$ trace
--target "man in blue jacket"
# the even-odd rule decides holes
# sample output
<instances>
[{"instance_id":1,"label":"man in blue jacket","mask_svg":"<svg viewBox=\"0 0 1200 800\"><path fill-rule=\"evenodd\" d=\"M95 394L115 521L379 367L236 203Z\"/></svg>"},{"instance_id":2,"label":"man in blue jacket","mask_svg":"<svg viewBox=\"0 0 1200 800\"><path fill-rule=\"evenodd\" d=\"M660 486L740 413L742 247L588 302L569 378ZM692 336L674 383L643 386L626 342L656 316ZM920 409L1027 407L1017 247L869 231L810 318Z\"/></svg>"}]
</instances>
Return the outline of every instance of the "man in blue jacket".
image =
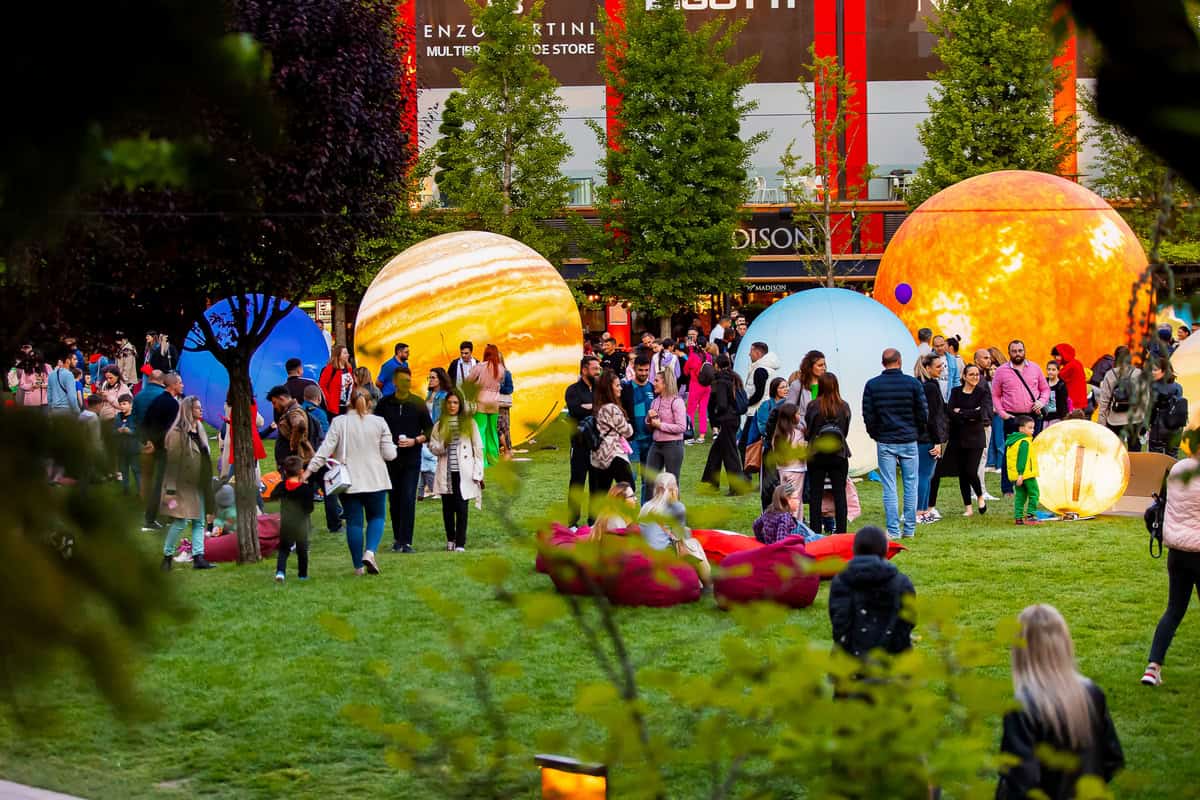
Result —
<instances>
[{"instance_id":1,"label":"man in blue jacket","mask_svg":"<svg viewBox=\"0 0 1200 800\"><path fill-rule=\"evenodd\" d=\"M901 354L895 348L887 348L882 355L883 372L866 383L863 396L863 417L868 433L877 443L878 468L881 475L888 537L892 539L915 537L918 460L918 432L927 425L928 411L923 389L917 379L902 372ZM897 465L899 465L904 486L903 515L903 534L901 532L896 480Z\"/></svg>"}]
</instances>

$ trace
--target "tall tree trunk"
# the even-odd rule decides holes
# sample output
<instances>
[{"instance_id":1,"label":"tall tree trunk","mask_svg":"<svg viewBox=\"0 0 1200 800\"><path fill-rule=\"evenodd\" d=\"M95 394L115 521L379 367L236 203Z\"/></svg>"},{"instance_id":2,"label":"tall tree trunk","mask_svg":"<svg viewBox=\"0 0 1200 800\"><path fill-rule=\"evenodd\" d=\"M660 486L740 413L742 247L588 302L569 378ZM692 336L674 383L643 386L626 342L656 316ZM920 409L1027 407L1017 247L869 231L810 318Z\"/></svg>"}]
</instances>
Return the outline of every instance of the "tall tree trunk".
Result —
<instances>
[{"instance_id":1,"label":"tall tree trunk","mask_svg":"<svg viewBox=\"0 0 1200 800\"><path fill-rule=\"evenodd\" d=\"M832 217L831 188L826 181L823 197L824 255L824 262L826 273L826 288L835 288L834 273L834 265L832 239L832 235L834 228ZM830 178L835 178L831 173Z\"/></svg>"},{"instance_id":2,"label":"tall tree trunk","mask_svg":"<svg viewBox=\"0 0 1200 800\"><path fill-rule=\"evenodd\" d=\"M669 338L671 335L671 316L667 315L660 319L660 338Z\"/></svg>"},{"instance_id":3,"label":"tall tree trunk","mask_svg":"<svg viewBox=\"0 0 1200 800\"><path fill-rule=\"evenodd\" d=\"M231 361L225 365L228 371L230 380L230 397L232 409L233 454L237 516L237 532L239 548L239 563L253 563L261 560L257 527L257 499L259 490L253 441L253 428L255 422L251 409L254 400L248 368L250 359L237 352L229 352Z\"/></svg>"}]
</instances>

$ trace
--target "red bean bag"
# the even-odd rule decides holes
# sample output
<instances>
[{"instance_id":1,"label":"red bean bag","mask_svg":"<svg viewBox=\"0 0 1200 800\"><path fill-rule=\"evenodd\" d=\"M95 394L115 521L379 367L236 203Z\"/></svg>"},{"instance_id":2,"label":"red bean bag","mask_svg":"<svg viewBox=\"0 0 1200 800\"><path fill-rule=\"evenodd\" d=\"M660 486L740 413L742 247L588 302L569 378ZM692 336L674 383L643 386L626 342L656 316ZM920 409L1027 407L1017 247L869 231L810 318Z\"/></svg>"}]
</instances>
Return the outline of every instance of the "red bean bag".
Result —
<instances>
[{"instance_id":1,"label":"red bean bag","mask_svg":"<svg viewBox=\"0 0 1200 800\"><path fill-rule=\"evenodd\" d=\"M605 576L604 585L606 596L614 605L664 607L697 601L701 594L701 584L696 571L685 563L674 561L653 560L645 553L635 549L624 553L620 559L618 572Z\"/></svg>"},{"instance_id":2,"label":"red bean bag","mask_svg":"<svg viewBox=\"0 0 1200 800\"><path fill-rule=\"evenodd\" d=\"M819 561L832 558L838 558L847 562L853 558L853 543L855 534L851 533L829 535L807 544L806 549L809 556ZM889 560L906 548L898 542L889 540L887 554Z\"/></svg>"},{"instance_id":3,"label":"red bean bag","mask_svg":"<svg viewBox=\"0 0 1200 800\"><path fill-rule=\"evenodd\" d=\"M231 533L222 536L205 539L205 558L211 562L237 562L239 552L236 534ZM280 537L279 532L280 514L262 514L257 518L260 552L264 558L272 555L278 550Z\"/></svg>"},{"instance_id":4,"label":"red bean bag","mask_svg":"<svg viewBox=\"0 0 1200 800\"><path fill-rule=\"evenodd\" d=\"M715 573L714 591L718 604L723 607L736 603L745 603L757 601L772 601L794 608L805 608L812 604L820 588L820 576L806 573L806 565L811 562L802 537L789 537L781 541L755 549L731 554L724 559L720 570Z\"/></svg>"},{"instance_id":5,"label":"red bean bag","mask_svg":"<svg viewBox=\"0 0 1200 800\"><path fill-rule=\"evenodd\" d=\"M753 537L727 531L715 530L692 529L692 537L698 541L704 550L710 564L715 565L721 564L724 558L734 553L762 548L763 544Z\"/></svg>"},{"instance_id":6,"label":"red bean bag","mask_svg":"<svg viewBox=\"0 0 1200 800\"><path fill-rule=\"evenodd\" d=\"M580 527L577 531L573 531L569 528L558 523L552 523L550 531L539 534L539 547L535 563L535 570L540 573L549 574L549 554L545 551L545 547L570 547L574 545L577 539L584 538L588 535L590 529L586 526Z\"/></svg>"}]
</instances>

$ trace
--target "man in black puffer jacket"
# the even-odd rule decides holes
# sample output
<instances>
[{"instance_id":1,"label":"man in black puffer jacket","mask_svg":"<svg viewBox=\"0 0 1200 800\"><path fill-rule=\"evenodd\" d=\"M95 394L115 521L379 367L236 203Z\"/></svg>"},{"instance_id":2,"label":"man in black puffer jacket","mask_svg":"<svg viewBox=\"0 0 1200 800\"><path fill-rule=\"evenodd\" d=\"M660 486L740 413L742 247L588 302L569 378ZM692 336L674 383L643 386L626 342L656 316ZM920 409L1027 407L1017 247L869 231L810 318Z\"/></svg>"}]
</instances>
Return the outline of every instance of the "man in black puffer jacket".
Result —
<instances>
[{"instance_id":1,"label":"man in black puffer jacket","mask_svg":"<svg viewBox=\"0 0 1200 800\"><path fill-rule=\"evenodd\" d=\"M882 354L883 372L866 383L863 395L863 418L868 434L877 442L877 455L888 536L893 539L915 536L918 486L918 435L927 425L928 407L924 389L915 378L902 372L901 356L898 350L889 347ZM904 484L902 535L896 481L897 466L899 466Z\"/></svg>"},{"instance_id":2,"label":"man in black puffer jacket","mask_svg":"<svg viewBox=\"0 0 1200 800\"><path fill-rule=\"evenodd\" d=\"M894 655L910 650L913 625L904 610L905 596L916 596L911 580L886 559L888 540L883 531L875 526L867 526L855 533L854 557L832 581L829 599L829 611L834 642L850 655L861 659L877 648Z\"/></svg>"}]
</instances>

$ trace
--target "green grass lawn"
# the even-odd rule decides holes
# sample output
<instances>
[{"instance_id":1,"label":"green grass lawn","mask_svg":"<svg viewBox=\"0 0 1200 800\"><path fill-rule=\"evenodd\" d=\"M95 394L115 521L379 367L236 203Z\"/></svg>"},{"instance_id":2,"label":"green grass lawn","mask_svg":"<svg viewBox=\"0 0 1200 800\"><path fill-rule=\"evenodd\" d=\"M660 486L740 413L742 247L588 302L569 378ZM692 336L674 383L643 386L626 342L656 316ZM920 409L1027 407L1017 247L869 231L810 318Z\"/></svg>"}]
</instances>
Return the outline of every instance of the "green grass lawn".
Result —
<instances>
[{"instance_id":1,"label":"green grass lawn","mask_svg":"<svg viewBox=\"0 0 1200 800\"><path fill-rule=\"evenodd\" d=\"M523 674L505 686L533 696L533 707L512 715L513 732L533 750L537 733L560 728L576 743L596 740L599 731L572 711L577 685L602 678L573 623L565 618L533 633L464 572L468 564L498 553L514 562L513 587L528 590L549 586L547 578L532 571L530 550L500 524L495 494L472 517L467 554L445 553L438 501L418 505L417 555L381 554L382 577L353 577L343 537L325 534L320 509L314 517L312 580L273 585L273 562L201 572L178 568L172 576L196 611L194 620L165 631L160 646L135 668L154 716L129 726L119 722L80 679L61 676L27 700L32 708L57 720L50 732L32 733L0 721L0 777L94 798L187 797L439 797L437 785L389 767L380 740L340 715L344 705L377 703L389 719L404 719L408 689L428 690L441 701L433 716L446 723L469 721L476 709L462 672L428 663L425 654L448 653L444 623L418 597L425 586L459 600L470 617L494 637L495 657L519 661ZM1200 760L1194 757L1200 710L1200 611L1185 621L1171 651L1164 687L1149 691L1138 684L1151 636L1166 599L1165 562L1149 559L1141 520L1108 518L1022 529L1012 526L1010 503L996 502L988 516L962 520L954 481L942 487L943 522L918 528L918 537L897 560L923 596L955 598L966 626L984 636L1032 602L1052 603L1063 612L1073 629L1081 670L1105 689L1130 765L1147 780L1123 797L1175 798L1200 796ZM707 598L696 605L666 609L624 609L618 615L637 664L699 674L718 662L720 637L736 625ZM564 499L567 454L560 450L534 450L515 511L519 517L539 518ZM729 513L724 526L747 531L758 510L758 497L708 499ZM812 608L792 614L814 640L829 642L825 587ZM669 733L684 720L652 693L649 723L654 732ZM688 448L684 469L684 499L693 501L706 447ZM860 484L865 523L883 524L878 484ZM338 641L317 620L325 612L346 617L357 631L352 641ZM687 776L678 776L671 797L689 797ZM143 536L151 559L159 537Z\"/></svg>"}]
</instances>

